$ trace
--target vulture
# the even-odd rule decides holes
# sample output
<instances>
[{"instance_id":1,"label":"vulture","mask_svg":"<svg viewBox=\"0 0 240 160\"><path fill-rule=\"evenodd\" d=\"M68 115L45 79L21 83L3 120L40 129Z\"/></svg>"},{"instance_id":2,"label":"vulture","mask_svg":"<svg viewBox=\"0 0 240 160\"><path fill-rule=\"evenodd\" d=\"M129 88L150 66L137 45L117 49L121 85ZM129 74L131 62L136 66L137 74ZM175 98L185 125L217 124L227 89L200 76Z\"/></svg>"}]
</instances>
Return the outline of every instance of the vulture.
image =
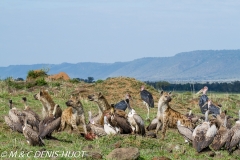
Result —
<instances>
[{"instance_id":1,"label":"vulture","mask_svg":"<svg viewBox=\"0 0 240 160\"><path fill-rule=\"evenodd\" d=\"M159 120L156 116L146 128L148 131L153 130L155 130L159 121ZM162 126L162 125L161 124L161 126ZM161 131L161 128L160 129Z\"/></svg>"},{"instance_id":2,"label":"vulture","mask_svg":"<svg viewBox=\"0 0 240 160\"><path fill-rule=\"evenodd\" d=\"M41 120L39 115L30 108L27 104L27 98L26 97L22 97L22 98L24 105L25 109L24 107L24 111L31 113L36 119L37 120L40 122Z\"/></svg>"},{"instance_id":3,"label":"vulture","mask_svg":"<svg viewBox=\"0 0 240 160\"><path fill-rule=\"evenodd\" d=\"M22 127L24 122L23 121L23 117L21 116L19 116L23 113L17 109L14 106L13 108L12 100L9 100L9 108L10 108L8 116L5 116L4 118L7 125L14 131L20 132L21 133L23 132Z\"/></svg>"},{"instance_id":4,"label":"vulture","mask_svg":"<svg viewBox=\"0 0 240 160\"><path fill-rule=\"evenodd\" d=\"M104 129L103 126L99 125L100 124L90 123L88 126L90 127L91 133L92 133L98 137L106 136L107 134Z\"/></svg>"},{"instance_id":5,"label":"vulture","mask_svg":"<svg viewBox=\"0 0 240 160\"><path fill-rule=\"evenodd\" d=\"M106 133L103 126L98 124L96 124L96 123L93 119L92 121L91 113L89 110L88 114L89 112L89 125L88 123L87 128L89 128L91 134L94 135L94 138L105 136L108 134ZM87 135L89 134L88 132Z\"/></svg>"},{"instance_id":6,"label":"vulture","mask_svg":"<svg viewBox=\"0 0 240 160\"><path fill-rule=\"evenodd\" d=\"M228 137L226 143L225 147L228 151L229 153L233 153L231 152L235 149L234 148L238 146L239 148L240 146L239 142L240 144L240 109L239 111L239 120L237 121L236 122L234 126L230 129Z\"/></svg>"},{"instance_id":7,"label":"vulture","mask_svg":"<svg viewBox=\"0 0 240 160\"><path fill-rule=\"evenodd\" d=\"M229 119L231 117L226 115L227 113L227 111L225 110L222 112L220 107L220 113L221 114L217 115L216 114L217 124L219 127L225 123L227 124L226 125L226 126L229 130L231 127L231 123ZM225 116L227 119L227 121L225 122Z\"/></svg>"},{"instance_id":8,"label":"vulture","mask_svg":"<svg viewBox=\"0 0 240 160\"><path fill-rule=\"evenodd\" d=\"M119 102L114 105L114 108L119 109L124 111L128 108L129 102L130 97L131 99L131 95L127 93L125 97L125 100L123 100Z\"/></svg>"},{"instance_id":9,"label":"vulture","mask_svg":"<svg viewBox=\"0 0 240 160\"><path fill-rule=\"evenodd\" d=\"M10 116L4 116L5 121L8 126L14 131L16 131L22 133L22 124L21 123L17 123L13 121L8 117Z\"/></svg>"},{"instance_id":10,"label":"vulture","mask_svg":"<svg viewBox=\"0 0 240 160\"><path fill-rule=\"evenodd\" d=\"M180 120L178 120L177 123L177 128L179 133L185 138L185 142L191 142L192 144L192 136L193 130L189 128L184 126L184 125L181 124Z\"/></svg>"},{"instance_id":11,"label":"vulture","mask_svg":"<svg viewBox=\"0 0 240 160\"><path fill-rule=\"evenodd\" d=\"M193 132L192 137L193 142L193 146L198 153L202 151L205 148L209 146L212 142L217 132L217 128L214 122L212 125L208 120L209 109L205 113L205 122L204 122L196 127Z\"/></svg>"},{"instance_id":12,"label":"vulture","mask_svg":"<svg viewBox=\"0 0 240 160\"><path fill-rule=\"evenodd\" d=\"M39 135L38 132L34 131L30 125L29 126L27 119L27 117L24 113L22 114L24 118L23 133L23 134L26 139L28 144L32 146L43 146L45 145L43 140L42 139Z\"/></svg>"},{"instance_id":13,"label":"vulture","mask_svg":"<svg viewBox=\"0 0 240 160\"><path fill-rule=\"evenodd\" d=\"M96 124L102 124L101 119L103 115L103 113L99 114L101 113L99 113L93 116L91 111L88 111L89 119L89 123L93 123L94 122ZM101 112L100 109L99 112Z\"/></svg>"},{"instance_id":14,"label":"vulture","mask_svg":"<svg viewBox=\"0 0 240 160\"><path fill-rule=\"evenodd\" d=\"M30 124L34 130L37 131L39 130L39 124L41 120L38 114L31 109L27 104L27 100L26 97L24 97L22 98L24 105L25 109L21 112L24 113L27 117L29 126Z\"/></svg>"},{"instance_id":15,"label":"vulture","mask_svg":"<svg viewBox=\"0 0 240 160\"><path fill-rule=\"evenodd\" d=\"M189 118L193 124L194 123L195 123L199 121L200 117L197 116L192 113L192 109L188 108L189 110L189 114L188 112L185 116Z\"/></svg>"},{"instance_id":16,"label":"vulture","mask_svg":"<svg viewBox=\"0 0 240 160\"><path fill-rule=\"evenodd\" d=\"M52 116L49 116L47 117L39 123L39 135L42 139L46 137L48 138L52 138L52 135L51 135L54 130L58 130L60 126L61 122L61 117L56 118Z\"/></svg>"},{"instance_id":17,"label":"vulture","mask_svg":"<svg viewBox=\"0 0 240 160\"><path fill-rule=\"evenodd\" d=\"M123 111L118 109L114 109L113 105L110 111L110 120L109 122L113 127L118 128L119 128L121 134L127 134L132 133L132 129L126 117L126 112Z\"/></svg>"},{"instance_id":18,"label":"vulture","mask_svg":"<svg viewBox=\"0 0 240 160\"><path fill-rule=\"evenodd\" d=\"M140 87L142 88L141 89L140 94L141 98L143 101L143 102L146 106L148 111L147 115L147 119L149 119L149 111L150 107L153 108L154 106L154 100L152 95L149 91L145 90L144 85Z\"/></svg>"},{"instance_id":19,"label":"vulture","mask_svg":"<svg viewBox=\"0 0 240 160\"><path fill-rule=\"evenodd\" d=\"M223 124L222 124L217 132L216 136L215 136L213 141L211 145L210 144L210 148L211 148L216 151L221 149L225 145L229 134L229 130L226 125L227 125L227 117L225 114L225 119Z\"/></svg>"},{"instance_id":20,"label":"vulture","mask_svg":"<svg viewBox=\"0 0 240 160\"><path fill-rule=\"evenodd\" d=\"M132 131L134 133L141 134L139 135L145 136L146 132L145 129L144 122L141 116L138 115L134 109L130 108L130 107L129 105L130 112L128 113L128 117L127 119L130 125L131 125Z\"/></svg>"},{"instance_id":21,"label":"vulture","mask_svg":"<svg viewBox=\"0 0 240 160\"><path fill-rule=\"evenodd\" d=\"M112 126L109 122L107 116L104 116L104 130L109 136L110 134L114 135L118 133L119 129L117 129L117 128Z\"/></svg>"}]
</instances>

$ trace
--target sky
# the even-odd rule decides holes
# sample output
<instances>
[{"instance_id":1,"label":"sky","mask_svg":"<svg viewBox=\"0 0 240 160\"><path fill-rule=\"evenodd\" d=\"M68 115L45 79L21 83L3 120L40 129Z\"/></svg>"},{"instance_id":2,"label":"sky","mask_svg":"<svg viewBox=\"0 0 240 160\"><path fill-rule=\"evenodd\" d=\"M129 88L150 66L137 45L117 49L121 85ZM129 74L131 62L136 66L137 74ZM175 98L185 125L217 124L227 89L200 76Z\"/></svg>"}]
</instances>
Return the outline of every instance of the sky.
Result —
<instances>
[{"instance_id":1,"label":"sky","mask_svg":"<svg viewBox=\"0 0 240 160\"><path fill-rule=\"evenodd\" d=\"M109 63L130 61L145 57L168 57L176 55L177 53L198 50L240 49L240 0L234 0L163 0L33 0L0 0L0 67L6 67L10 65L21 65L40 64L44 63L51 64L90 62Z\"/></svg>"}]
</instances>

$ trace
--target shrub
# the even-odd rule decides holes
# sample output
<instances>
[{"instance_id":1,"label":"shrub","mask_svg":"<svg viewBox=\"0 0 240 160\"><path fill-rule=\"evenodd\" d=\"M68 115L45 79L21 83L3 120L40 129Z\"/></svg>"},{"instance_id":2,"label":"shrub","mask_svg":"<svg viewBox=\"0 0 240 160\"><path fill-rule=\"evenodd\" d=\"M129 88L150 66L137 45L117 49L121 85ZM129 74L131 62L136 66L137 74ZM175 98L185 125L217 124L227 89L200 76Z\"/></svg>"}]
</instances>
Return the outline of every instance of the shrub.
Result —
<instances>
[{"instance_id":1,"label":"shrub","mask_svg":"<svg viewBox=\"0 0 240 160\"><path fill-rule=\"evenodd\" d=\"M105 81L101 80L98 80L94 83L103 83Z\"/></svg>"},{"instance_id":2,"label":"shrub","mask_svg":"<svg viewBox=\"0 0 240 160\"><path fill-rule=\"evenodd\" d=\"M27 75L27 79L35 79L39 77L46 77L47 76L47 72L49 72L45 69L46 70L42 69L41 70L37 70L33 71L35 70L30 70Z\"/></svg>"},{"instance_id":3,"label":"shrub","mask_svg":"<svg viewBox=\"0 0 240 160\"><path fill-rule=\"evenodd\" d=\"M47 83L44 78L41 78L37 79L35 84L38 86L42 86L47 85Z\"/></svg>"},{"instance_id":4,"label":"shrub","mask_svg":"<svg viewBox=\"0 0 240 160\"><path fill-rule=\"evenodd\" d=\"M52 82L51 85L52 83L52 87L58 87L62 84L59 82Z\"/></svg>"},{"instance_id":5,"label":"shrub","mask_svg":"<svg viewBox=\"0 0 240 160\"><path fill-rule=\"evenodd\" d=\"M74 83L80 83L80 80L77 78L72 78L74 79L70 79L69 82Z\"/></svg>"}]
</instances>

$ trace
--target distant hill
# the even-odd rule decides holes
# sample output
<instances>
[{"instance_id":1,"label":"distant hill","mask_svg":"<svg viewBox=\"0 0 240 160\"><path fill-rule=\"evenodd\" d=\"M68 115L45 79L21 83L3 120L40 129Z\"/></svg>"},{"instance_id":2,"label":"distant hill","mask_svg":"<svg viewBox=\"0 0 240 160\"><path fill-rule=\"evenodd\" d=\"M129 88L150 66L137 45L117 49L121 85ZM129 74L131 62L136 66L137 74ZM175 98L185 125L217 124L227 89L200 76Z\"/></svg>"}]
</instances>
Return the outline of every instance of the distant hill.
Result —
<instances>
[{"instance_id":1,"label":"distant hill","mask_svg":"<svg viewBox=\"0 0 240 160\"><path fill-rule=\"evenodd\" d=\"M51 70L47 74L55 74L61 72L65 72L72 78L81 78L85 79L88 77L94 77L94 80L103 79L110 77L116 77L121 76L128 77L132 77L142 81L159 81L163 80L170 81L211 81L240 80L240 50L198 50L200 51L185 52L177 54L171 57L162 57L142 58L127 62L103 63L98 63L86 62L74 64L68 63L64 63L55 65L51 64L18 65L11 65L7 67L0 67L0 79L4 79L8 77L18 78L19 77L26 79L27 74L29 70L32 70L45 68L49 68Z\"/></svg>"}]
</instances>

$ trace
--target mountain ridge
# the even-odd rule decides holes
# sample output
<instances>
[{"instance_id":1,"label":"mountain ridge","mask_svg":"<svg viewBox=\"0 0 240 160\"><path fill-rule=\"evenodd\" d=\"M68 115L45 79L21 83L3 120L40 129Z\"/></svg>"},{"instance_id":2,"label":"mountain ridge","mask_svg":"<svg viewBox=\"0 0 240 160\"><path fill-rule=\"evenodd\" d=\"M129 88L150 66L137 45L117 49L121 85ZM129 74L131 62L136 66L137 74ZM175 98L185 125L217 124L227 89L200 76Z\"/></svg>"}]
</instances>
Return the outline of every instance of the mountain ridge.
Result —
<instances>
[{"instance_id":1,"label":"mountain ridge","mask_svg":"<svg viewBox=\"0 0 240 160\"><path fill-rule=\"evenodd\" d=\"M65 62L60 64L46 64L20 65L11 65L7 67L0 67L0 79L4 79L8 77L12 77L15 78L20 77L25 79L29 70L33 70L45 68L49 68L50 69L48 73L49 75L54 74L61 72L65 72L72 78L81 78L94 77L95 80L101 79L105 79L109 77L119 77L117 76L132 77L144 81L160 81L164 80L169 81L200 81L223 80L236 80L240 79L240 50L198 50L196 51L186 52L182 52L175 55L171 57L147 57L141 58L126 62L103 63L93 62L81 62L73 64Z\"/></svg>"}]
</instances>

